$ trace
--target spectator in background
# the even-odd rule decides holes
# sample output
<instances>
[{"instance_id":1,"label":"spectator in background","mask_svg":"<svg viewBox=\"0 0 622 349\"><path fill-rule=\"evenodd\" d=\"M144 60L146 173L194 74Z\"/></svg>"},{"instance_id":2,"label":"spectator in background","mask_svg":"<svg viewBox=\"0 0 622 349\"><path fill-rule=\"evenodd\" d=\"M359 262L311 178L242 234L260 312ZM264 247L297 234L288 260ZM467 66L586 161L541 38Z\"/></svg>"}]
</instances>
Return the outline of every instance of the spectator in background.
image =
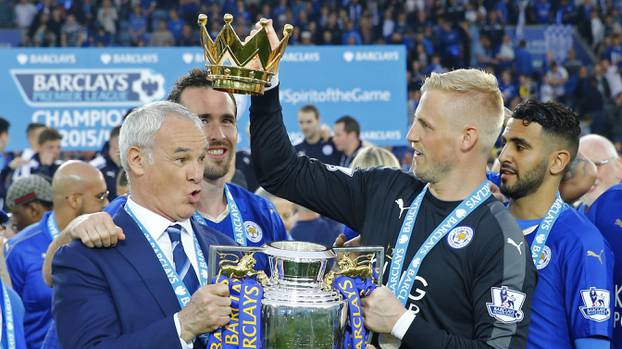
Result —
<instances>
[{"instance_id":1,"label":"spectator in background","mask_svg":"<svg viewBox=\"0 0 622 349\"><path fill-rule=\"evenodd\" d=\"M31 159L38 151L38 142L39 134L47 127L43 124L39 123L28 123L26 130L27 139L29 147L24 149L22 152L21 158L27 161Z\"/></svg>"},{"instance_id":2,"label":"spectator in background","mask_svg":"<svg viewBox=\"0 0 622 349\"><path fill-rule=\"evenodd\" d=\"M171 8L169 11L169 17L167 23L167 29L171 32L173 36L176 41L181 38L184 25L184 22L179 16L176 8Z\"/></svg>"},{"instance_id":3,"label":"spectator in background","mask_svg":"<svg viewBox=\"0 0 622 349\"><path fill-rule=\"evenodd\" d=\"M99 27L103 28L104 31L112 35L116 35L116 25L118 17L117 9L111 5L111 0L103 0L102 4L97 13L97 23Z\"/></svg>"},{"instance_id":4,"label":"spectator in background","mask_svg":"<svg viewBox=\"0 0 622 349\"><path fill-rule=\"evenodd\" d=\"M609 63L611 62L607 59L602 59L600 63L601 68L604 73L604 78L606 79L610 94L607 98L613 98L622 92L622 80L617 66Z\"/></svg>"},{"instance_id":5,"label":"spectator in background","mask_svg":"<svg viewBox=\"0 0 622 349\"><path fill-rule=\"evenodd\" d=\"M290 235L295 240L316 243L328 247L332 247L333 243L340 234L340 230L336 229L337 225L333 224L319 214L297 204L296 224L291 228Z\"/></svg>"},{"instance_id":6,"label":"spectator in background","mask_svg":"<svg viewBox=\"0 0 622 349\"><path fill-rule=\"evenodd\" d=\"M592 10L590 14L591 18L590 22L592 38L592 48L598 47L602 42L604 38L605 34L605 28L597 10Z\"/></svg>"},{"instance_id":7,"label":"spectator in background","mask_svg":"<svg viewBox=\"0 0 622 349\"><path fill-rule=\"evenodd\" d=\"M61 47L81 47L85 38L80 34L86 30L77 22L75 17L73 14L69 14L66 19L66 20L61 29Z\"/></svg>"},{"instance_id":8,"label":"spectator in background","mask_svg":"<svg viewBox=\"0 0 622 349\"><path fill-rule=\"evenodd\" d=\"M35 26L32 36L32 41L35 46L42 47L52 47L57 46L57 35L50 24L51 24L48 13L43 13L40 18L39 22Z\"/></svg>"},{"instance_id":9,"label":"spectator in background","mask_svg":"<svg viewBox=\"0 0 622 349\"><path fill-rule=\"evenodd\" d=\"M305 155L311 158L317 159L326 164L338 165L341 158L342 153L336 149L331 136L326 140L322 140L322 131L319 112L315 106L311 105L306 105L301 108L298 113L298 123L301 131L304 137L302 141L294 145L295 150L299 156Z\"/></svg>"},{"instance_id":10,"label":"spectator in background","mask_svg":"<svg viewBox=\"0 0 622 349\"><path fill-rule=\"evenodd\" d=\"M531 76L534 70L533 65L534 60L532 55L527 49L527 45L525 40L521 40L518 47L515 52L515 65L516 73L520 75Z\"/></svg>"},{"instance_id":11,"label":"spectator in background","mask_svg":"<svg viewBox=\"0 0 622 349\"><path fill-rule=\"evenodd\" d=\"M481 68L490 67L495 68L497 61L494 54L494 51L491 44L490 39L487 35L480 35L479 40L479 44L476 45L473 53L475 58L476 66Z\"/></svg>"},{"instance_id":12,"label":"spectator in background","mask_svg":"<svg viewBox=\"0 0 622 349\"><path fill-rule=\"evenodd\" d=\"M27 32L28 34L28 29L31 25L37 13L37 7L28 1L30 0L20 0L18 4L15 5L15 23L17 27L21 32L22 42L28 44L29 42Z\"/></svg>"},{"instance_id":13,"label":"spectator in background","mask_svg":"<svg viewBox=\"0 0 622 349\"><path fill-rule=\"evenodd\" d=\"M37 175L30 175L32 176L23 177L12 183L7 192L6 203L6 208L10 211L12 224L15 232L18 233L28 226L40 220L47 211L51 210L53 198L51 184L42 177Z\"/></svg>"},{"instance_id":14,"label":"spectator in background","mask_svg":"<svg viewBox=\"0 0 622 349\"><path fill-rule=\"evenodd\" d=\"M518 89L514 82L513 83L512 75L510 70L504 70L501 76L501 80L499 84L499 88L502 94L504 101L504 105L510 105L514 98L518 97Z\"/></svg>"},{"instance_id":15,"label":"spectator in background","mask_svg":"<svg viewBox=\"0 0 622 349\"><path fill-rule=\"evenodd\" d=\"M499 51L496 56L497 61L500 69L504 69L511 68L513 62L515 58L515 55L512 40L510 36L506 34L503 36L503 40L500 47Z\"/></svg>"},{"instance_id":16,"label":"spectator in background","mask_svg":"<svg viewBox=\"0 0 622 349\"><path fill-rule=\"evenodd\" d=\"M588 193L582 198L582 202L586 210L605 192L622 181L622 160L616 151L615 146L605 137L598 135L591 134L581 137L579 147L579 152L596 165L597 171L597 176L596 181Z\"/></svg>"},{"instance_id":17,"label":"spectator in background","mask_svg":"<svg viewBox=\"0 0 622 349\"><path fill-rule=\"evenodd\" d=\"M541 90L541 99L543 102L554 101L563 99L565 92L565 85L568 80L568 73L566 69L553 60L550 64L550 70L546 74L544 78L544 83Z\"/></svg>"},{"instance_id":18,"label":"spectator in background","mask_svg":"<svg viewBox=\"0 0 622 349\"><path fill-rule=\"evenodd\" d=\"M62 162L60 158L62 135L56 130L52 128L45 128L40 133L38 139L38 152L31 158L29 162L17 169L13 179L19 178L33 174L37 174L46 177L50 180L53 178L55 172Z\"/></svg>"},{"instance_id":19,"label":"spectator in background","mask_svg":"<svg viewBox=\"0 0 622 349\"><path fill-rule=\"evenodd\" d=\"M167 29L167 23L163 20L158 21L158 25L157 29L151 34L151 38L150 45L155 46L166 47L175 45L175 40L172 33Z\"/></svg>"},{"instance_id":20,"label":"spectator in background","mask_svg":"<svg viewBox=\"0 0 622 349\"><path fill-rule=\"evenodd\" d=\"M111 201L117 196L117 187L116 189L117 178L121 170L119 150L119 135L121 126L115 126L110 132L108 147L94 159L89 163L98 169L104 177L109 192L108 196L108 200Z\"/></svg>"},{"instance_id":21,"label":"spectator in background","mask_svg":"<svg viewBox=\"0 0 622 349\"><path fill-rule=\"evenodd\" d=\"M351 116L347 115L336 120L334 124L334 132L333 141L337 150L339 150L342 154L340 159L339 166L346 167L350 167L352 161L363 147L363 143L360 138L361 129L357 120Z\"/></svg>"},{"instance_id":22,"label":"spectator in background","mask_svg":"<svg viewBox=\"0 0 622 349\"><path fill-rule=\"evenodd\" d=\"M195 33L192 29L188 24L184 24L180 38L177 42L177 46L195 46L199 44L199 40Z\"/></svg>"},{"instance_id":23,"label":"spectator in background","mask_svg":"<svg viewBox=\"0 0 622 349\"><path fill-rule=\"evenodd\" d=\"M288 234L296 223L296 205L291 202L274 195L268 192L264 188L258 187L255 194L264 198L271 202L277 211L280 217L283 222L285 229Z\"/></svg>"},{"instance_id":24,"label":"spectator in background","mask_svg":"<svg viewBox=\"0 0 622 349\"><path fill-rule=\"evenodd\" d=\"M133 9L133 13L129 18L129 30L130 41L132 46L136 46L140 45L140 43L145 41L147 28L147 19L143 13L142 7L138 4L136 4Z\"/></svg>"}]
</instances>

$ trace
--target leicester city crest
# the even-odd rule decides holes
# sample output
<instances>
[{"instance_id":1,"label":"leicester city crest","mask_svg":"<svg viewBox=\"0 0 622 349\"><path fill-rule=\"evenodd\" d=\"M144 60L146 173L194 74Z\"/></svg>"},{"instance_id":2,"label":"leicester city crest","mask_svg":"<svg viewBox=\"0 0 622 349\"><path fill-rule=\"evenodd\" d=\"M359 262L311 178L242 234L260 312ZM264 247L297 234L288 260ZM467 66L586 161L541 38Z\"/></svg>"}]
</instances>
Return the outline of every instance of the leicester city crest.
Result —
<instances>
[{"instance_id":1,"label":"leicester city crest","mask_svg":"<svg viewBox=\"0 0 622 349\"><path fill-rule=\"evenodd\" d=\"M447 241L450 246L455 249L459 249L464 247L468 245L471 241L473 237L473 229L469 227L465 226L455 227L447 236Z\"/></svg>"},{"instance_id":2,"label":"leicester city crest","mask_svg":"<svg viewBox=\"0 0 622 349\"><path fill-rule=\"evenodd\" d=\"M587 290L581 290L581 295L584 305L579 307L582 314L586 319L601 322L608 320L610 317L610 294L608 290L598 289L594 287L591 287Z\"/></svg>"},{"instance_id":3,"label":"leicester city crest","mask_svg":"<svg viewBox=\"0 0 622 349\"><path fill-rule=\"evenodd\" d=\"M257 243L261 241L263 236L263 233L261 227L256 223L252 221L246 221L244 222L244 226L246 233L247 239L252 242Z\"/></svg>"},{"instance_id":4,"label":"leicester city crest","mask_svg":"<svg viewBox=\"0 0 622 349\"><path fill-rule=\"evenodd\" d=\"M524 314L521 309L526 297L524 293L510 289L506 286L500 287L492 287L491 290L492 302L486 304L490 316L502 322L509 323L516 323L522 321Z\"/></svg>"},{"instance_id":5,"label":"leicester city crest","mask_svg":"<svg viewBox=\"0 0 622 349\"><path fill-rule=\"evenodd\" d=\"M536 266L537 270L541 270L545 268L549 263L551 259L552 255L551 249L547 246L545 245L542 251L539 256L535 266Z\"/></svg>"}]
</instances>

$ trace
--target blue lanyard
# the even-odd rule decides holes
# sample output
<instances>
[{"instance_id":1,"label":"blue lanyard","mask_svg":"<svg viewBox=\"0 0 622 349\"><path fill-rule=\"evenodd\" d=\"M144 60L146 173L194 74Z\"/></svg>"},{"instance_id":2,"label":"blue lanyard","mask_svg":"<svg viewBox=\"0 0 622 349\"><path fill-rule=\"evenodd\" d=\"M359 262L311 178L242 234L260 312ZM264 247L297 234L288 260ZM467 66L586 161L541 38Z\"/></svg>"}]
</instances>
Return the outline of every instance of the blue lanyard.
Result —
<instances>
[{"instance_id":1,"label":"blue lanyard","mask_svg":"<svg viewBox=\"0 0 622 349\"><path fill-rule=\"evenodd\" d=\"M60 230L57 225L54 219L54 214L55 213L51 212L50 213L47 220L47 225L48 231L52 239L53 240L59 236L60 234Z\"/></svg>"},{"instance_id":2,"label":"blue lanyard","mask_svg":"<svg viewBox=\"0 0 622 349\"><path fill-rule=\"evenodd\" d=\"M157 243L127 205L125 205L125 210L133 219L137 224L153 250L167 275L169 281L178 299L179 304L182 309L190 299L190 293L172 265L162 251ZM199 274L198 276L201 287L207 285L208 281L207 264L200 246L195 235L193 233L193 240L197 258L197 262L199 269Z\"/></svg>"},{"instance_id":3,"label":"blue lanyard","mask_svg":"<svg viewBox=\"0 0 622 349\"><path fill-rule=\"evenodd\" d=\"M233 197L227 185L225 184L224 188L229 212L231 217L232 231L234 235L234 240L241 246L247 246L247 239L245 233L244 222L240 211L237 206Z\"/></svg>"},{"instance_id":4,"label":"blue lanyard","mask_svg":"<svg viewBox=\"0 0 622 349\"><path fill-rule=\"evenodd\" d=\"M6 323L6 326L4 326L6 329L7 341L8 349L16 349L15 331L12 307L9 296L8 291L4 283L2 283L2 288L4 307L3 318ZM2 320L0 320L0 329L2 326ZM1 337L1 331L0 334Z\"/></svg>"},{"instance_id":5,"label":"blue lanyard","mask_svg":"<svg viewBox=\"0 0 622 349\"><path fill-rule=\"evenodd\" d=\"M152 237L141 222L136 217L127 204L124 207L125 210L136 223L152 248L162 267L165 272L180 306L182 310L191 299L191 295L186 286L155 240ZM200 246L196 237L193 233L193 238L194 246L197 258L197 262L199 269L198 277L200 286L205 286L208 282L207 264ZM207 343L208 338L208 334L204 334L199 337L203 343Z\"/></svg>"},{"instance_id":6,"label":"blue lanyard","mask_svg":"<svg viewBox=\"0 0 622 349\"><path fill-rule=\"evenodd\" d=\"M224 187L228 210L231 217L231 221L232 229L233 236L237 244L241 246L247 246L247 240L245 232L244 223L241 213L237 206L233 197L226 184ZM207 219L201 215L197 210L192 216L200 223L206 226L210 226Z\"/></svg>"},{"instance_id":7,"label":"blue lanyard","mask_svg":"<svg viewBox=\"0 0 622 349\"><path fill-rule=\"evenodd\" d=\"M432 249L454 228L465 218L491 196L487 180L486 180L477 188L463 201L442 221L426 239L414 256L406 272L401 274L406 253L416 221L419 210L429 185L425 187L412 203L404 220L393 251L388 282L387 286L403 305L405 305L423 260Z\"/></svg>"},{"instance_id":8,"label":"blue lanyard","mask_svg":"<svg viewBox=\"0 0 622 349\"><path fill-rule=\"evenodd\" d=\"M560 214L568 208L568 205L563 202L559 193L557 193L556 199L551 206L539 226L531 246L531 253L534 265L538 266L540 258L540 254L544 248L549 235L554 225Z\"/></svg>"}]
</instances>

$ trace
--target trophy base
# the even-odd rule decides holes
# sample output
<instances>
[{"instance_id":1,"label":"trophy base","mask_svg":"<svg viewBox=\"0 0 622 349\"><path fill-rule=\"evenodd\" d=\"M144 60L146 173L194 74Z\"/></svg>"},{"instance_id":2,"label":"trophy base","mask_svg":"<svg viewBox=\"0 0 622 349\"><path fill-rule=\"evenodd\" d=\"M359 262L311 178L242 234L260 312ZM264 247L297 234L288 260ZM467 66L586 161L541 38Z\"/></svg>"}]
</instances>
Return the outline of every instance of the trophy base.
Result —
<instances>
[{"instance_id":1,"label":"trophy base","mask_svg":"<svg viewBox=\"0 0 622 349\"><path fill-rule=\"evenodd\" d=\"M214 66L208 66L208 78L213 84L214 89L226 92L239 94L252 95L263 95L266 84L269 82L273 74L268 72L230 66Z\"/></svg>"},{"instance_id":2,"label":"trophy base","mask_svg":"<svg viewBox=\"0 0 622 349\"><path fill-rule=\"evenodd\" d=\"M334 349L343 347L344 331L347 314L347 308L345 302L340 302L331 306L320 305L316 307L304 307L262 304L262 318L264 341L263 349L289 349L293 348L306 349Z\"/></svg>"}]
</instances>

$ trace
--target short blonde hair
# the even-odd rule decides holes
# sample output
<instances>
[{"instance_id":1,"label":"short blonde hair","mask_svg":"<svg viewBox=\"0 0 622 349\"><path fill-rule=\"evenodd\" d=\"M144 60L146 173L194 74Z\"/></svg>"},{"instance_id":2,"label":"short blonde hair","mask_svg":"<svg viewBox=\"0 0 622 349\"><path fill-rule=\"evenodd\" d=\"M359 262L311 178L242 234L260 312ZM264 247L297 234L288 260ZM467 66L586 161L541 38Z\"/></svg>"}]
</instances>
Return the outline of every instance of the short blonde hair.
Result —
<instances>
[{"instance_id":1,"label":"short blonde hair","mask_svg":"<svg viewBox=\"0 0 622 349\"><path fill-rule=\"evenodd\" d=\"M498 86L497 78L492 74L476 69L459 69L445 73L432 73L425 81L421 88L422 92L436 90L452 94L451 103L447 103L442 107L448 107L454 123L460 122L460 127L466 122L474 122L480 134L482 153L488 153L493 147L500 134L504 119L504 111L503 98Z\"/></svg>"},{"instance_id":2,"label":"short blonde hair","mask_svg":"<svg viewBox=\"0 0 622 349\"><path fill-rule=\"evenodd\" d=\"M400 164L396 157L389 151L383 148L373 146L369 146L360 150L353 160L351 164L351 169L362 169L380 167L396 168L400 168Z\"/></svg>"}]
</instances>

